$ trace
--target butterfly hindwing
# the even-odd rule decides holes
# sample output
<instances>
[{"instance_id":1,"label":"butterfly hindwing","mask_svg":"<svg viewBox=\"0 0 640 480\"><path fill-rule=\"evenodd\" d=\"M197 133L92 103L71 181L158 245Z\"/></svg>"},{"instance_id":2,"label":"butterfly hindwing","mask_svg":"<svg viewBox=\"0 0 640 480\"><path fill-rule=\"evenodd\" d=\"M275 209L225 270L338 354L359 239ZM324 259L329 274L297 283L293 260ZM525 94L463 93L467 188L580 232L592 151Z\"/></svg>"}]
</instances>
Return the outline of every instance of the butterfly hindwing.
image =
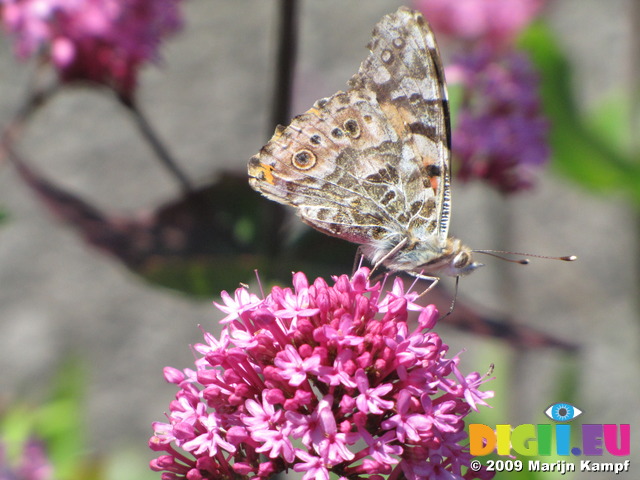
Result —
<instances>
[{"instance_id":1,"label":"butterfly hindwing","mask_svg":"<svg viewBox=\"0 0 640 480\"><path fill-rule=\"evenodd\" d=\"M391 214L397 206L389 204L403 195L393 171L386 174L382 171L385 165L394 163L400 152L400 144L396 133L387 123L374 99L364 91L349 90L319 101L307 112L295 118L288 127L278 129L275 135L259 154L251 159L249 166L250 184L267 197L296 207L302 219L312 226L326 233L357 243L366 243L401 228Z\"/></svg>"}]
</instances>

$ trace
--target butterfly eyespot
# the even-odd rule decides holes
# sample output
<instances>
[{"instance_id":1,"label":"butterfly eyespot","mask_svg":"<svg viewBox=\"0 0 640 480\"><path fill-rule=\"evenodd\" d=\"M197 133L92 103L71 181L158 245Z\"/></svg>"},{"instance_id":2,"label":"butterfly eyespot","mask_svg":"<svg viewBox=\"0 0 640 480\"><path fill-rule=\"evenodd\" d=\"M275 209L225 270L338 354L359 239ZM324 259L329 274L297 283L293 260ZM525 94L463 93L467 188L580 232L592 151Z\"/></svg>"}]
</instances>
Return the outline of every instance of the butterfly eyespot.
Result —
<instances>
[{"instance_id":1,"label":"butterfly eyespot","mask_svg":"<svg viewBox=\"0 0 640 480\"><path fill-rule=\"evenodd\" d=\"M316 134L315 134L310 137L310 142L315 145L319 145L321 143L321 139L320 135Z\"/></svg>"},{"instance_id":2,"label":"butterfly eyespot","mask_svg":"<svg viewBox=\"0 0 640 480\"><path fill-rule=\"evenodd\" d=\"M454 261L453 265L456 269L460 269L463 268L469 264L470 260L470 256L468 253L464 252L460 252L454 259Z\"/></svg>"},{"instance_id":3,"label":"butterfly eyespot","mask_svg":"<svg viewBox=\"0 0 640 480\"><path fill-rule=\"evenodd\" d=\"M344 132L340 128L336 127L331 132L331 134L333 137L338 139L343 137L344 136Z\"/></svg>"},{"instance_id":4,"label":"butterfly eyespot","mask_svg":"<svg viewBox=\"0 0 640 480\"><path fill-rule=\"evenodd\" d=\"M383 63L388 64L392 63L394 58L393 54L390 50L386 49L382 51L381 55L381 59Z\"/></svg>"},{"instance_id":5,"label":"butterfly eyespot","mask_svg":"<svg viewBox=\"0 0 640 480\"><path fill-rule=\"evenodd\" d=\"M393 43L394 47L399 48L397 49L404 47L405 45L405 41L401 37L397 37L396 39L395 37L392 43Z\"/></svg>"},{"instance_id":6,"label":"butterfly eyespot","mask_svg":"<svg viewBox=\"0 0 640 480\"><path fill-rule=\"evenodd\" d=\"M324 98L317 100L315 104L315 107L320 108L324 108L328 102L328 98Z\"/></svg>"},{"instance_id":7,"label":"butterfly eyespot","mask_svg":"<svg viewBox=\"0 0 640 480\"><path fill-rule=\"evenodd\" d=\"M364 121L368 123L370 123L373 119L371 115L366 114L366 115L363 116Z\"/></svg>"},{"instance_id":8,"label":"butterfly eyespot","mask_svg":"<svg viewBox=\"0 0 640 480\"><path fill-rule=\"evenodd\" d=\"M292 164L297 168L301 170L307 170L313 167L316 163L317 159L315 154L308 150L300 150L293 155L292 160Z\"/></svg>"},{"instance_id":9,"label":"butterfly eyespot","mask_svg":"<svg viewBox=\"0 0 640 480\"><path fill-rule=\"evenodd\" d=\"M360 130L358 122L354 119L348 119L343 124L344 128L349 136L353 138L358 138L360 135Z\"/></svg>"}]
</instances>

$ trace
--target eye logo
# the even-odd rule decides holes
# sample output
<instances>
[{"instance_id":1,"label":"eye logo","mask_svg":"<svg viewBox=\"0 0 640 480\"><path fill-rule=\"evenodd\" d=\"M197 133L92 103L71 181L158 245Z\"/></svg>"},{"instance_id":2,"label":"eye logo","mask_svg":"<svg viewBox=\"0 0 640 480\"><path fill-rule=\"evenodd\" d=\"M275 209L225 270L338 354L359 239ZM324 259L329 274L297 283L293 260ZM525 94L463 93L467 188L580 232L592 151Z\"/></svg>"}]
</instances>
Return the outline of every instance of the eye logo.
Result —
<instances>
[{"instance_id":1,"label":"eye logo","mask_svg":"<svg viewBox=\"0 0 640 480\"><path fill-rule=\"evenodd\" d=\"M583 413L581 410L567 403L557 403L550 406L546 409L544 413L550 418L555 421L560 422L566 422L571 421Z\"/></svg>"}]
</instances>

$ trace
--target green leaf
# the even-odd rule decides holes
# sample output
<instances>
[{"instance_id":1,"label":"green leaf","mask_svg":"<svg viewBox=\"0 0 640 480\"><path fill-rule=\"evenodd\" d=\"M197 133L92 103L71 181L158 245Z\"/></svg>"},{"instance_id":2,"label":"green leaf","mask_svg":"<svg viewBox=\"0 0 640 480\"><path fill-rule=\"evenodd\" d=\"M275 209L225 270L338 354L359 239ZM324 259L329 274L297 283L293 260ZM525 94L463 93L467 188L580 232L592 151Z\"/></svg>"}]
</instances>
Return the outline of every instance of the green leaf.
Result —
<instances>
[{"instance_id":1,"label":"green leaf","mask_svg":"<svg viewBox=\"0 0 640 480\"><path fill-rule=\"evenodd\" d=\"M83 362L77 357L69 356L58 370L52 381L52 387L48 402L37 411L37 432L46 442L49 448L49 452L59 478L77 479L81 470L86 478L95 478L94 474L89 477L85 467L86 442L83 409L84 389L86 381Z\"/></svg>"},{"instance_id":2,"label":"green leaf","mask_svg":"<svg viewBox=\"0 0 640 480\"><path fill-rule=\"evenodd\" d=\"M458 117L458 112L462 103L465 90L461 83L453 83L447 85L451 120L451 124L452 130L455 130Z\"/></svg>"},{"instance_id":3,"label":"green leaf","mask_svg":"<svg viewBox=\"0 0 640 480\"><path fill-rule=\"evenodd\" d=\"M609 192L624 190L640 205L640 162L634 162L621 145L614 142L621 137L619 132L615 133L600 130L595 123L586 121L586 116L577 108L571 85L571 74L569 64L549 29L543 23L537 23L528 29L521 38L520 44L530 55L541 74L541 91L544 108L552 124L550 138L553 151L553 165L558 171L592 191ZM618 121L618 128L622 127Z\"/></svg>"},{"instance_id":4,"label":"green leaf","mask_svg":"<svg viewBox=\"0 0 640 480\"><path fill-rule=\"evenodd\" d=\"M1 224L7 221L9 217L8 212L2 208L0 206L0 224Z\"/></svg>"},{"instance_id":5,"label":"green leaf","mask_svg":"<svg viewBox=\"0 0 640 480\"><path fill-rule=\"evenodd\" d=\"M6 444L10 460L16 461L21 456L25 443L32 437L42 441L46 448L47 454L55 470L55 478L72 480L77 479L89 480L103 478L98 463L87 463L86 452L87 454L86 440L84 436L83 407L85 377L82 364L76 357L70 357L62 365L53 379L51 393L43 405L38 407L25 404L17 404L6 410L0 420L0 436Z\"/></svg>"},{"instance_id":6,"label":"green leaf","mask_svg":"<svg viewBox=\"0 0 640 480\"><path fill-rule=\"evenodd\" d=\"M633 140L629 126L629 121L631 117L631 104L621 92L615 92L585 115L585 121L589 130L596 132L610 145L615 149L617 155L631 157Z\"/></svg>"},{"instance_id":7,"label":"green leaf","mask_svg":"<svg viewBox=\"0 0 640 480\"><path fill-rule=\"evenodd\" d=\"M144 442L140 442L140 444L124 445L117 451L112 453L106 461L104 478L108 480L160 480L158 473L153 471L149 468L148 458L149 454L148 447Z\"/></svg>"}]
</instances>

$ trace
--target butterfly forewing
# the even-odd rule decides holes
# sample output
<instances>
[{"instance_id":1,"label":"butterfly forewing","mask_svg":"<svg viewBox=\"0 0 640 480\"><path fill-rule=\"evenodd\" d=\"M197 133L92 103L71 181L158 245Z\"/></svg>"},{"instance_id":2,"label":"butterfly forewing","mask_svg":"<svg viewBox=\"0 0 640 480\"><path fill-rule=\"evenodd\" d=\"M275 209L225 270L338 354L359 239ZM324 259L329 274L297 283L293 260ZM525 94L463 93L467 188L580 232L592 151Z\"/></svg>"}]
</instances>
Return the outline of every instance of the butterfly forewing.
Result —
<instances>
[{"instance_id":1,"label":"butterfly forewing","mask_svg":"<svg viewBox=\"0 0 640 480\"><path fill-rule=\"evenodd\" d=\"M426 197L425 204L429 208L431 204L429 195L433 196L436 208L432 213L430 207L423 217L431 218L435 214L437 221L437 234L443 241L448 236L450 200L450 129L449 108L443 68L433 33L422 15L407 8L400 8L396 13L386 16L376 25L369 47L372 51L350 83L355 88L362 87L374 92L388 120L413 153L412 161L417 162ZM418 238L434 234L432 225L428 225L426 233L423 228L415 228Z\"/></svg>"}]
</instances>

